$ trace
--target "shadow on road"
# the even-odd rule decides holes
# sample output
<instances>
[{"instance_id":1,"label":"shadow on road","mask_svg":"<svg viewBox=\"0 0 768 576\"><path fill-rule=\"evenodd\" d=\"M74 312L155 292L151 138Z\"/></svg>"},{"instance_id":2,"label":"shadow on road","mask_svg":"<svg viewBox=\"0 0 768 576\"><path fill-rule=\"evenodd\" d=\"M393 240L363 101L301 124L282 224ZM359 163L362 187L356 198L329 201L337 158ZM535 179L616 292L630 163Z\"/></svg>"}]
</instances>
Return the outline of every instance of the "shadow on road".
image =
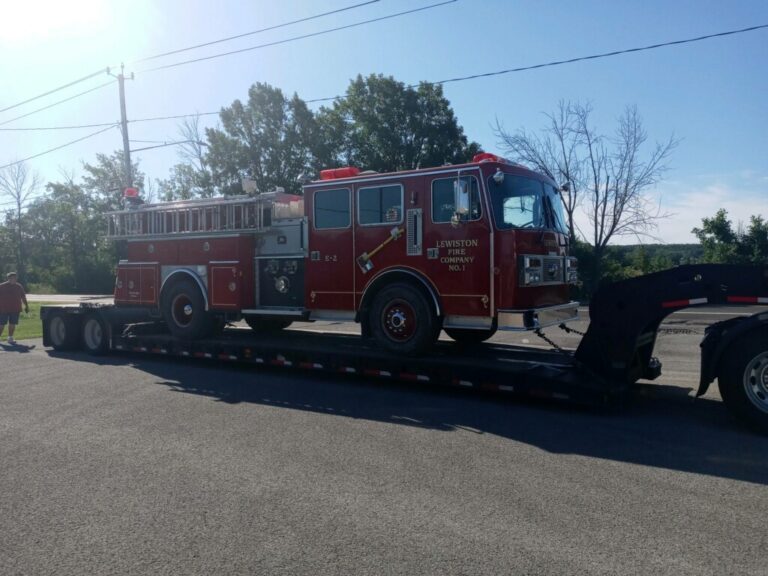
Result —
<instances>
[{"instance_id":1,"label":"shadow on road","mask_svg":"<svg viewBox=\"0 0 768 576\"><path fill-rule=\"evenodd\" d=\"M538 402L467 391L292 371L190 361L160 360L138 356L117 356L104 359L90 358L92 362L102 365L130 365L158 378L157 383L174 392L204 396L229 404L252 403L346 417L447 431L463 430L483 434L491 434L531 445L553 453L579 455L764 484L768 484L768 441L743 429L730 416L721 401L705 398L693 399L688 388L641 384L630 408L621 412L607 413L561 404ZM49 352L53 356L89 359L82 355Z\"/></svg>"}]
</instances>

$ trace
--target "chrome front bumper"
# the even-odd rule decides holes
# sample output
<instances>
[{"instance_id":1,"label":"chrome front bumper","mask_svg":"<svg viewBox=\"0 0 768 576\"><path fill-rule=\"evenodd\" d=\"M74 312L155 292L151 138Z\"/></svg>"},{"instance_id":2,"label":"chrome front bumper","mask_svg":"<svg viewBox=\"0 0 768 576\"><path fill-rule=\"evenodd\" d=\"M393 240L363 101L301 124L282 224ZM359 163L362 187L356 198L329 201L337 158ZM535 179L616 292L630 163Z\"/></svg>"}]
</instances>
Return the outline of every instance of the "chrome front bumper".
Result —
<instances>
[{"instance_id":1,"label":"chrome front bumper","mask_svg":"<svg viewBox=\"0 0 768 576\"><path fill-rule=\"evenodd\" d=\"M498 329L509 331L525 331L534 330L560 324L578 319L578 302L574 301L560 305L522 310L498 310Z\"/></svg>"}]
</instances>

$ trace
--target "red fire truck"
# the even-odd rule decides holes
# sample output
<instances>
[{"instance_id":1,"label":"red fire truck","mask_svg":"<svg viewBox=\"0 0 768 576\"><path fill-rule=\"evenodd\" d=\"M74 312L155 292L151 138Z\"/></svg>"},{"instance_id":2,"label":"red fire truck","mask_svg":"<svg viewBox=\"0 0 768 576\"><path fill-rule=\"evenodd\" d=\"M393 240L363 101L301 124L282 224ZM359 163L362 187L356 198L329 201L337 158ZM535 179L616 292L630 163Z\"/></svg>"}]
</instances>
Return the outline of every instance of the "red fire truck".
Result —
<instances>
[{"instance_id":1,"label":"red fire truck","mask_svg":"<svg viewBox=\"0 0 768 576\"><path fill-rule=\"evenodd\" d=\"M245 319L254 330L264 332L282 329L294 321L332 320L361 322L364 336L372 336L384 348L397 353L422 354L433 345L441 329L460 342L481 342L500 330L534 330L568 321L577 317L577 303L569 300L569 285L577 281L577 261L566 253L569 240L557 184L542 175L488 153L476 155L471 163L391 173L362 172L352 167L322 170L320 180L305 184L303 197L285 194L281 190L244 196L137 205L109 214L109 238L127 241L127 257L118 263L114 305L145 309L164 318L172 335L192 341L214 333L227 322Z\"/></svg>"}]
</instances>

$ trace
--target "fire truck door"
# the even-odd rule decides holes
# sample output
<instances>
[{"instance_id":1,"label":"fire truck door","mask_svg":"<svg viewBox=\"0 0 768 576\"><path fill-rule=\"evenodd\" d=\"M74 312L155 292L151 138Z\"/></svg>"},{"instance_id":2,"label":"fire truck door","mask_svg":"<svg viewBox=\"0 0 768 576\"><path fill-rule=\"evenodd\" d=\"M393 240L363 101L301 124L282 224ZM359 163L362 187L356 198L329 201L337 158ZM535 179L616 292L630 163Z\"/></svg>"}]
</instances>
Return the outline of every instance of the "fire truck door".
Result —
<instances>
[{"instance_id":1,"label":"fire truck door","mask_svg":"<svg viewBox=\"0 0 768 576\"><path fill-rule=\"evenodd\" d=\"M438 288L443 303L444 313L451 323L452 317L459 316L490 319L492 312L491 275L493 271L491 263L491 231L487 207L482 204L478 177L471 175L461 175L461 178L441 176L430 181L429 225L425 226L424 243L426 254L425 267L429 276ZM461 194L468 196L461 202Z\"/></svg>"},{"instance_id":2,"label":"fire truck door","mask_svg":"<svg viewBox=\"0 0 768 576\"><path fill-rule=\"evenodd\" d=\"M306 270L305 301L309 309L349 311L354 310L354 272L352 214L352 197L351 188L338 188L310 191L305 200L310 221L309 228L309 256Z\"/></svg>"}]
</instances>

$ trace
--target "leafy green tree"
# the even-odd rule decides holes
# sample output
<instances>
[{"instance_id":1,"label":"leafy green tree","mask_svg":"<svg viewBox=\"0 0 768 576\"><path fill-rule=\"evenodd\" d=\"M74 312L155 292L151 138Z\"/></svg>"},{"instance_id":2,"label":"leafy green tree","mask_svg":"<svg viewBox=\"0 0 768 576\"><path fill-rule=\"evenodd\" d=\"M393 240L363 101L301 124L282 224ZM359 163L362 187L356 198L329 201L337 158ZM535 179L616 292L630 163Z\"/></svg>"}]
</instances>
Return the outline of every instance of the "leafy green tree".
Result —
<instances>
[{"instance_id":1,"label":"leafy green tree","mask_svg":"<svg viewBox=\"0 0 768 576\"><path fill-rule=\"evenodd\" d=\"M204 137L199 123L200 117L196 116L185 120L179 125L178 134L183 139L179 142L178 155L181 162L172 167L170 177L162 180L156 180L159 199L164 201L183 200L198 197L206 198L214 195L214 189L211 174L206 157L207 144L203 141Z\"/></svg>"},{"instance_id":2,"label":"leafy green tree","mask_svg":"<svg viewBox=\"0 0 768 576\"><path fill-rule=\"evenodd\" d=\"M300 191L302 175L316 173L318 165L315 152L318 130L314 115L296 94L289 100L281 90L262 83L257 83L250 88L246 104L236 99L230 107L222 109L220 116L223 129L207 129L208 152L206 159L210 167L213 184L224 194L242 194L241 181L244 177L255 181L258 191L269 191L281 185L287 192L296 193Z\"/></svg>"},{"instance_id":3,"label":"leafy green tree","mask_svg":"<svg viewBox=\"0 0 768 576\"><path fill-rule=\"evenodd\" d=\"M96 204L98 210L103 211L117 210L121 207L125 180L124 156L122 151L116 151L109 155L99 153L95 156L97 161L93 164L83 163L84 174L82 178L82 187ZM145 174L139 170L138 162L132 162L133 182L135 187L140 189L144 188Z\"/></svg>"},{"instance_id":4,"label":"leafy green tree","mask_svg":"<svg viewBox=\"0 0 768 576\"><path fill-rule=\"evenodd\" d=\"M753 215L750 220L750 224L746 232L742 230L734 230L731 222L725 209L719 209L713 218L703 218L701 228L695 228L691 231L697 236L704 250L704 262L716 263L764 264L768 263L768 225L760 215Z\"/></svg>"},{"instance_id":5,"label":"leafy green tree","mask_svg":"<svg viewBox=\"0 0 768 576\"><path fill-rule=\"evenodd\" d=\"M199 197L208 197L211 195L212 187L206 173L201 171L191 164L177 164L172 167L170 177L163 180L157 180L158 195L158 199L163 201L184 200Z\"/></svg>"},{"instance_id":6,"label":"leafy green tree","mask_svg":"<svg viewBox=\"0 0 768 576\"><path fill-rule=\"evenodd\" d=\"M47 195L30 205L25 215L30 236L28 242L30 257L30 282L49 287L59 292L70 292L101 293L110 291L114 280L112 272L116 259L114 247L103 238L105 224L98 203L83 187L70 181L65 183L50 183L47 187Z\"/></svg>"},{"instance_id":7,"label":"leafy green tree","mask_svg":"<svg viewBox=\"0 0 768 576\"><path fill-rule=\"evenodd\" d=\"M331 143L320 155L325 161L335 165L350 164L375 171L392 171L465 162L481 149L476 142L469 143L448 101L444 96L442 86L421 82L417 88L408 87L390 77L371 75L366 78L359 76L351 82L344 98L334 103L333 108L322 108L317 117L326 142Z\"/></svg>"},{"instance_id":8,"label":"leafy green tree","mask_svg":"<svg viewBox=\"0 0 768 576\"><path fill-rule=\"evenodd\" d=\"M711 218L701 218L701 228L694 228L692 231L696 236L704 249L704 261L713 263L744 264L768 264L768 225L761 216L752 216L746 232L738 229L734 230L726 210L722 208Z\"/></svg>"}]
</instances>

